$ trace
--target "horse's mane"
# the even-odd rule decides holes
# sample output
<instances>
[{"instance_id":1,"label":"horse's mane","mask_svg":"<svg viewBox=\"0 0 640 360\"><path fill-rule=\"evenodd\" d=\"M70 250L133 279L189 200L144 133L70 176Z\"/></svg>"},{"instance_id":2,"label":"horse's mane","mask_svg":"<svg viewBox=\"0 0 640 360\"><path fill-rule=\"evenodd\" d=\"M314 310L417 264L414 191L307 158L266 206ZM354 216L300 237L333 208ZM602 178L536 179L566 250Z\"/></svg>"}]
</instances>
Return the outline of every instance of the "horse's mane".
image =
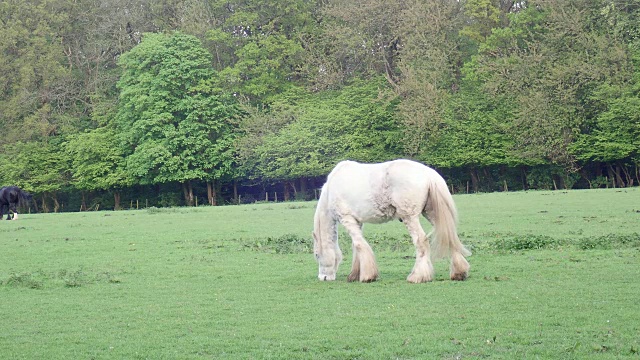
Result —
<instances>
[{"instance_id":1,"label":"horse's mane","mask_svg":"<svg viewBox=\"0 0 640 360\"><path fill-rule=\"evenodd\" d=\"M321 189L321 193L318 202L316 206L316 211L314 215L314 234L317 238L317 242L322 240L324 235L323 232L323 227L322 218L325 213L328 203L328 188L325 184ZM321 249L321 245L319 248Z\"/></svg>"}]
</instances>

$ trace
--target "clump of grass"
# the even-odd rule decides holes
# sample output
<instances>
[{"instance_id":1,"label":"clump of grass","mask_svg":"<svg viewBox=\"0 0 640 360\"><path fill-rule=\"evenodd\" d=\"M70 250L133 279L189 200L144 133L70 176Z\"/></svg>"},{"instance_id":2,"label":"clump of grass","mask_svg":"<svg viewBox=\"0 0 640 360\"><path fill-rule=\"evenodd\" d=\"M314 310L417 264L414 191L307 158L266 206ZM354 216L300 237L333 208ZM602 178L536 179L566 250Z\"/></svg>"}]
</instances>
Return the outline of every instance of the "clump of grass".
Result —
<instances>
[{"instance_id":1,"label":"clump of grass","mask_svg":"<svg viewBox=\"0 0 640 360\"><path fill-rule=\"evenodd\" d=\"M293 203L295 204L290 204L285 207L288 209L301 209L310 208L314 206L313 204L301 203Z\"/></svg>"},{"instance_id":2,"label":"clump of grass","mask_svg":"<svg viewBox=\"0 0 640 360\"><path fill-rule=\"evenodd\" d=\"M82 268L71 270L64 269L51 272L47 272L40 270L33 272L12 272L4 279L0 279L0 285L10 287L22 287L32 289L42 289L48 286L63 286L69 288L74 288L89 285L97 282L120 283L121 279L114 274L107 272L99 273L94 275L87 272Z\"/></svg>"},{"instance_id":3,"label":"clump of grass","mask_svg":"<svg viewBox=\"0 0 640 360\"><path fill-rule=\"evenodd\" d=\"M97 281L105 281L109 283L116 284L122 283L122 279L118 276L117 275L110 272L104 272L99 274L98 274L96 278Z\"/></svg>"},{"instance_id":4,"label":"clump of grass","mask_svg":"<svg viewBox=\"0 0 640 360\"><path fill-rule=\"evenodd\" d=\"M160 214L172 212L177 212L177 209L175 208L161 208L153 207L153 206L146 209L146 210L148 214Z\"/></svg>"},{"instance_id":5,"label":"clump of grass","mask_svg":"<svg viewBox=\"0 0 640 360\"><path fill-rule=\"evenodd\" d=\"M19 227L6 229L0 229L0 232L6 232L13 231L11 232L17 231L26 230L27 228L28 227L20 226Z\"/></svg>"},{"instance_id":6,"label":"clump of grass","mask_svg":"<svg viewBox=\"0 0 640 360\"><path fill-rule=\"evenodd\" d=\"M513 235L501 237L488 244L487 248L500 251L518 251L529 250L556 249L565 246L569 246L576 247L581 250L593 250L598 249L602 250L618 248L636 248L640 247L640 233L633 233L631 234L610 234L599 236L564 239L543 235L525 234L527 235Z\"/></svg>"},{"instance_id":7,"label":"clump of grass","mask_svg":"<svg viewBox=\"0 0 640 360\"><path fill-rule=\"evenodd\" d=\"M261 238L250 240L244 243L243 246L251 250L265 252L282 254L305 253L311 252L313 242L309 239L293 234L287 234L277 237L273 237Z\"/></svg>"},{"instance_id":8,"label":"clump of grass","mask_svg":"<svg viewBox=\"0 0 640 360\"><path fill-rule=\"evenodd\" d=\"M549 249L554 249L566 244L564 240L545 235L525 234L523 235L518 235L500 238L493 242L491 247L497 250L512 251L532 250Z\"/></svg>"},{"instance_id":9,"label":"clump of grass","mask_svg":"<svg viewBox=\"0 0 640 360\"><path fill-rule=\"evenodd\" d=\"M86 273L85 273L82 268L72 271L62 270L57 273L57 279L61 280L64 284L65 287L69 287L71 288L76 287L80 287L87 284L91 283L92 281Z\"/></svg>"},{"instance_id":10,"label":"clump of grass","mask_svg":"<svg viewBox=\"0 0 640 360\"><path fill-rule=\"evenodd\" d=\"M43 277L41 273L34 273L36 274L26 272L22 273L12 273L3 281L0 283L4 286L19 287L24 287L32 289L39 289L43 288L44 284Z\"/></svg>"},{"instance_id":11,"label":"clump of grass","mask_svg":"<svg viewBox=\"0 0 640 360\"><path fill-rule=\"evenodd\" d=\"M640 247L640 233L633 233L631 234L609 234L601 236L591 237L584 237L578 240L577 247L583 250L600 249L608 249L625 247L626 248L635 248Z\"/></svg>"},{"instance_id":12,"label":"clump of grass","mask_svg":"<svg viewBox=\"0 0 640 360\"><path fill-rule=\"evenodd\" d=\"M146 208L147 215L148 214L152 214L152 215L156 214L179 213L189 213L202 212L203 210L202 208L198 207L184 207L180 208L176 207L166 207L160 208L152 206L153 207Z\"/></svg>"},{"instance_id":13,"label":"clump of grass","mask_svg":"<svg viewBox=\"0 0 640 360\"><path fill-rule=\"evenodd\" d=\"M256 238L254 239L241 241L243 248L256 251L282 254L305 253L311 253L313 246L313 240L309 238L304 237L294 234L287 234L277 237ZM375 234L367 237L367 241L371 244L375 251L407 251L413 249L412 241L408 235L400 236L393 236L386 234ZM344 255L349 255L351 252L351 238L341 233L339 240Z\"/></svg>"}]
</instances>

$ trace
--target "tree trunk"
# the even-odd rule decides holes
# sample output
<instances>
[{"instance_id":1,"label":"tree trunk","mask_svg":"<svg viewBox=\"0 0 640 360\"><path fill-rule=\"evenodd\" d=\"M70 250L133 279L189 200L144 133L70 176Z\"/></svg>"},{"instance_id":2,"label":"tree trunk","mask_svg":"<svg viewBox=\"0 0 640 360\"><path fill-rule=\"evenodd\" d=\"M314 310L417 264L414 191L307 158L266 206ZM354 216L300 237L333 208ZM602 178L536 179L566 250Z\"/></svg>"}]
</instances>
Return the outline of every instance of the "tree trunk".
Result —
<instances>
[{"instance_id":1,"label":"tree trunk","mask_svg":"<svg viewBox=\"0 0 640 360\"><path fill-rule=\"evenodd\" d=\"M60 205L57 199L57 196L54 192L52 195L52 199L54 203L54 213L57 213L59 211L60 207Z\"/></svg>"},{"instance_id":2,"label":"tree trunk","mask_svg":"<svg viewBox=\"0 0 640 360\"><path fill-rule=\"evenodd\" d=\"M474 192L478 192L478 186L479 180L477 172L477 170L473 168L470 168L470 174L472 183L472 187Z\"/></svg>"},{"instance_id":3,"label":"tree trunk","mask_svg":"<svg viewBox=\"0 0 640 360\"><path fill-rule=\"evenodd\" d=\"M614 174L615 172L616 179L618 183L618 187L626 187L626 184L621 174L621 167L619 163L617 165L616 163Z\"/></svg>"},{"instance_id":4,"label":"tree trunk","mask_svg":"<svg viewBox=\"0 0 640 360\"><path fill-rule=\"evenodd\" d=\"M288 181L285 181L284 184L284 201L289 201L290 199L290 191L289 187L290 185Z\"/></svg>"},{"instance_id":5,"label":"tree trunk","mask_svg":"<svg viewBox=\"0 0 640 360\"><path fill-rule=\"evenodd\" d=\"M80 211L85 211L87 210L86 203L86 193L83 191L81 191L81 204Z\"/></svg>"},{"instance_id":6,"label":"tree trunk","mask_svg":"<svg viewBox=\"0 0 640 360\"><path fill-rule=\"evenodd\" d=\"M589 171L582 167L579 171L581 178L585 179L589 185L589 189L592 189L593 187L592 181L590 179L589 175L590 175Z\"/></svg>"},{"instance_id":7,"label":"tree trunk","mask_svg":"<svg viewBox=\"0 0 640 360\"><path fill-rule=\"evenodd\" d=\"M308 193L307 195L308 189L308 183L307 178L303 177L301 177L300 180L300 194L301 192L303 199L301 200L306 200L308 197Z\"/></svg>"},{"instance_id":8,"label":"tree trunk","mask_svg":"<svg viewBox=\"0 0 640 360\"><path fill-rule=\"evenodd\" d=\"M41 206L43 214L44 213L48 213L49 211L49 209L46 202L46 196L47 195L43 194L41 200L42 200L41 202L42 206Z\"/></svg>"},{"instance_id":9,"label":"tree trunk","mask_svg":"<svg viewBox=\"0 0 640 360\"><path fill-rule=\"evenodd\" d=\"M523 166L521 168L521 174L523 190L525 191L528 190L528 181L527 177L526 168L527 167Z\"/></svg>"},{"instance_id":10,"label":"tree trunk","mask_svg":"<svg viewBox=\"0 0 640 360\"><path fill-rule=\"evenodd\" d=\"M293 191L293 195L294 201L297 197L298 193L298 189L296 187L295 181L290 181L289 183L290 187Z\"/></svg>"},{"instance_id":11,"label":"tree trunk","mask_svg":"<svg viewBox=\"0 0 640 360\"><path fill-rule=\"evenodd\" d=\"M482 169L486 179L485 181L489 186L489 191L494 191L495 189L495 183L492 176L487 167L485 167Z\"/></svg>"},{"instance_id":12,"label":"tree trunk","mask_svg":"<svg viewBox=\"0 0 640 360\"><path fill-rule=\"evenodd\" d=\"M211 206L217 206L217 194L215 185L215 180L210 181L212 182L207 182L207 189L208 201Z\"/></svg>"},{"instance_id":13,"label":"tree trunk","mask_svg":"<svg viewBox=\"0 0 640 360\"><path fill-rule=\"evenodd\" d=\"M212 183L213 181L206 183L207 187L207 197L209 205L213 206L213 192Z\"/></svg>"},{"instance_id":14,"label":"tree trunk","mask_svg":"<svg viewBox=\"0 0 640 360\"><path fill-rule=\"evenodd\" d=\"M608 168L609 176L613 185L614 188L625 187L624 181L621 176L620 173L620 168L618 164L614 169L613 165L609 164L608 163Z\"/></svg>"},{"instance_id":15,"label":"tree trunk","mask_svg":"<svg viewBox=\"0 0 640 360\"><path fill-rule=\"evenodd\" d=\"M238 180L234 180L233 183L234 202L234 203L239 204L238 190L237 181Z\"/></svg>"},{"instance_id":16,"label":"tree trunk","mask_svg":"<svg viewBox=\"0 0 640 360\"><path fill-rule=\"evenodd\" d=\"M121 200L121 196L120 191L114 191L114 210L121 210L121 206L120 204Z\"/></svg>"},{"instance_id":17,"label":"tree trunk","mask_svg":"<svg viewBox=\"0 0 640 360\"><path fill-rule=\"evenodd\" d=\"M185 200L185 204L188 206L193 206L194 202L193 191L190 181L186 181L182 183L182 186Z\"/></svg>"},{"instance_id":18,"label":"tree trunk","mask_svg":"<svg viewBox=\"0 0 640 360\"><path fill-rule=\"evenodd\" d=\"M626 181L626 186L628 187L632 187L634 183L634 180L629 170L626 166L622 165L620 166L624 174Z\"/></svg>"},{"instance_id":19,"label":"tree trunk","mask_svg":"<svg viewBox=\"0 0 640 360\"><path fill-rule=\"evenodd\" d=\"M31 201L30 203L32 203L34 207L34 211L37 213L39 212L38 203L36 198L34 197Z\"/></svg>"}]
</instances>

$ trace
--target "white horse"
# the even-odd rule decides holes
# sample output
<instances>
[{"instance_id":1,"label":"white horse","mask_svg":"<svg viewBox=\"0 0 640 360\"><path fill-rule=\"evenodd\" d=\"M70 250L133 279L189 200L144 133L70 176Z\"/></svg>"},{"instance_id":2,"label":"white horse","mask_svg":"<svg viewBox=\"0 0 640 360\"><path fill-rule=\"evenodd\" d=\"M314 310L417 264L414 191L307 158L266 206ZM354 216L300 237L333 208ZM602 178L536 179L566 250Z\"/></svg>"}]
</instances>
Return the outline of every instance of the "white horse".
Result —
<instances>
[{"instance_id":1,"label":"white horse","mask_svg":"<svg viewBox=\"0 0 640 360\"><path fill-rule=\"evenodd\" d=\"M324 281L335 280L342 255L338 242L337 222L342 223L352 239L353 257L351 272L348 277L348 281L372 282L378 278L378 269L372 249L363 236L362 223L382 223L396 218L404 223L416 248L416 262L407 280L413 283L433 281L434 271L431 259L451 255L450 276L452 280L466 280L470 266L464 256L472 255L459 240L456 229L457 213L453 199L444 180L435 170L417 162L406 160L396 160L377 164L363 164L351 161L340 162L330 173L322 190L314 217L314 254L319 264L319 279ZM419 221L421 213L433 224L433 231L427 236ZM433 242L427 241L430 236Z\"/></svg>"}]
</instances>

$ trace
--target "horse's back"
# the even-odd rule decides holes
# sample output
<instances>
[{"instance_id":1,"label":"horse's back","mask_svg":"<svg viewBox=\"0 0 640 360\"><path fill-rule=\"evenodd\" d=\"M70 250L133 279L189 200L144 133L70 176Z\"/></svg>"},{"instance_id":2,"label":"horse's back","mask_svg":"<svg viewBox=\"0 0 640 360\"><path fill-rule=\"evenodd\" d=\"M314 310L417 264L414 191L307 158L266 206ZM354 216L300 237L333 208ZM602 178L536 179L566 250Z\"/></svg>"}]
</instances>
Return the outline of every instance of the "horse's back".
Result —
<instances>
[{"instance_id":1,"label":"horse's back","mask_svg":"<svg viewBox=\"0 0 640 360\"><path fill-rule=\"evenodd\" d=\"M429 174L433 170L420 163L408 160L402 159L382 163L366 164L349 161L340 162L329 175L325 187L328 192L329 201L336 209L339 215L349 214L364 222L381 222L411 214L420 214L424 207L426 199L426 191Z\"/></svg>"},{"instance_id":2,"label":"horse's back","mask_svg":"<svg viewBox=\"0 0 640 360\"><path fill-rule=\"evenodd\" d=\"M23 197L27 199L31 199L31 194L22 191L19 187L15 186L7 186L0 189L0 200L3 204L7 204L18 203L21 197Z\"/></svg>"},{"instance_id":3,"label":"horse's back","mask_svg":"<svg viewBox=\"0 0 640 360\"><path fill-rule=\"evenodd\" d=\"M414 193L417 191L425 192L432 184L436 183L440 186L447 186L445 180L436 170L418 162L407 160L392 161L387 171L387 181L390 187L396 192L406 193L407 192Z\"/></svg>"},{"instance_id":4,"label":"horse's back","mask_svg":"<svg viewBox=\"0 0 640 360\"><path fill-rule=\"evenodd\" d=\"M336 165L327 178L327 184L332 194L352 194L356 195L364 191L367 191L378 179L382 174L380 164L364 164L352 161L342 161Z\"/></svg>"}]
</instances>

